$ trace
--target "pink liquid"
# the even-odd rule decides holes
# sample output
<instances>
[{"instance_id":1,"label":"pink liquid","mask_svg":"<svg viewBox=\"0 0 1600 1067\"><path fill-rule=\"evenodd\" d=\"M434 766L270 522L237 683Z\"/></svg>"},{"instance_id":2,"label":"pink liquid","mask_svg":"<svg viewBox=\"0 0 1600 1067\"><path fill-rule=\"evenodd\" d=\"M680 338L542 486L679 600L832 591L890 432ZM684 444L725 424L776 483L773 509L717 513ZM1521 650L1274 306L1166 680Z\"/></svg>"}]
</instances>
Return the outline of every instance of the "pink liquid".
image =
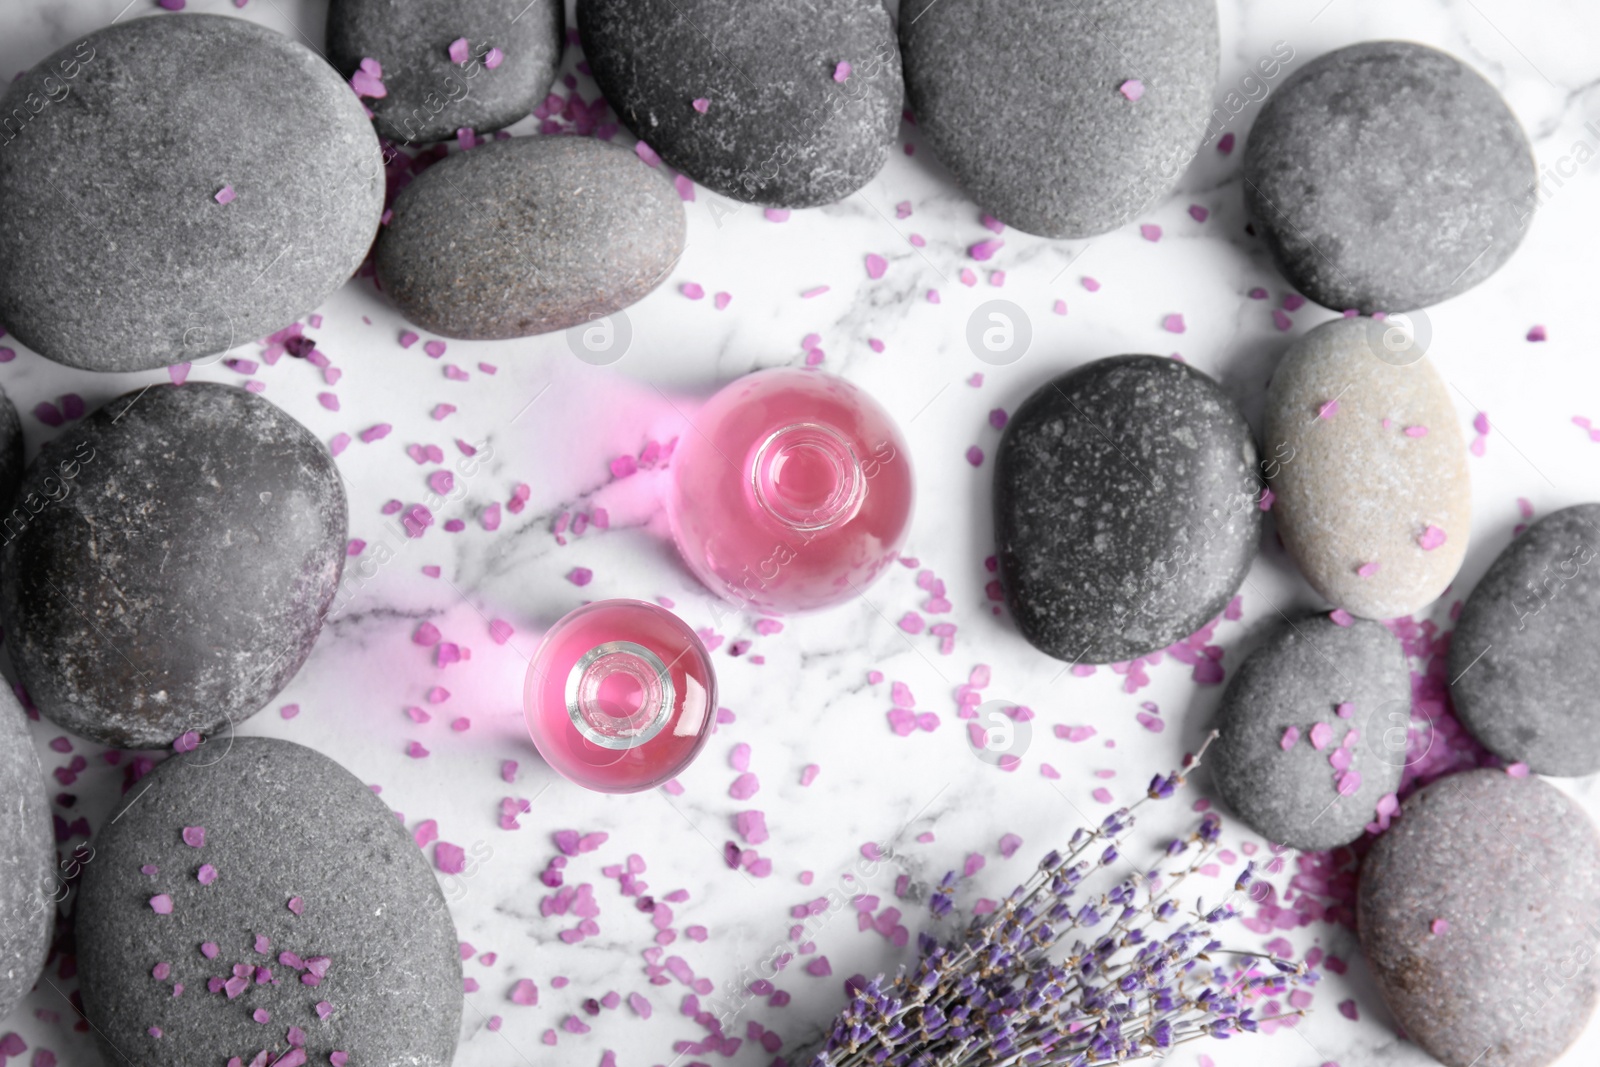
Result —
<instances>
[{"instance_id":1,"label":"pink liquid","mask_svg":"<svg viewBox=\"0 0 1600 1067\"><path fill-rule=\"evenodd\" d=\"M699 638L675 615L653 604L618 598L586 605L566 615L544 637L526 675L524 705L526 723L539 753L559 774L590 789L611 793L637 792L657 786L681 772L698 755L713 727L717 688L709 657Z\"/></svg>"},{"instance_id":2,"label":"pink liquid","mask_svg":"<svg viewBox=\"0 0 1600 1067\"><path fill-rule=\"evenodd\" d=\"M909 452L893 420L871 397L842 379L818 372L778 369L754 373L736 381L714 395L694 419L694 429L682 436L675 457L669 515L680 552L699 579L722 596L765 615L811 610L847 602L872 583L896 557L908 531L914 494Z\"/></svg>"}]
</instances>

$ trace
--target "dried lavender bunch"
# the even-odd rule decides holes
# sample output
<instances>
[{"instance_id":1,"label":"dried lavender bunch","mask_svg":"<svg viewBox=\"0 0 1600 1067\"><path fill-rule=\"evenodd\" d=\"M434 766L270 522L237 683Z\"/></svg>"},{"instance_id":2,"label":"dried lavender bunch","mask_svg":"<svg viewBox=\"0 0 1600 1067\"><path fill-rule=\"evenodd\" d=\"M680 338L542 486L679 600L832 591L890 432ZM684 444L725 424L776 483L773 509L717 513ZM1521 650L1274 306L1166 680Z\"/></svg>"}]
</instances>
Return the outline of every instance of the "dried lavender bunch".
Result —
<instances>
[{"instance_id":1,"label":"dried lavender bunch","mask_svg":"<svg viewBox=\"0 0 1600 1067\"><path fill-rule=\"evenodd\" d=\"M1213 929L1237 915L1233 901L1254 883L1253 862L1242 870L1228 899L1186 910L1175 895L1186 879L1215 858L1221 819L1208 813L1193 833L1171 842L1151 870L1130 873L1105 894L1088 896L1086 880L1118 863L1120 845L1135 823L1134 813L1143 803L1171 798L1209 746L1214 732L1197 754L1185 757L1182 769L1154 777L1143 799L1108 816L1097 828L1076 830L1065 855L1052 850L1029 880L1012 892L993 913L972 919L963 936L944 945L921 933L917 966L887 982L882 974L857 990L810 1061L811 1067L1012 1067L1078 1067L1159 1057L1186 1042L1256 1030L1251 1002L1317 980L1303 965L1258 953L1225 951ZM949 915L957 875L948 873L929 902L935 918ZM1162 872L1162 865L1181 856L1178 867ZM1304 1014L1297 1010L1271 1016L1273 1020Z\"/></svg>"}]
</instances>

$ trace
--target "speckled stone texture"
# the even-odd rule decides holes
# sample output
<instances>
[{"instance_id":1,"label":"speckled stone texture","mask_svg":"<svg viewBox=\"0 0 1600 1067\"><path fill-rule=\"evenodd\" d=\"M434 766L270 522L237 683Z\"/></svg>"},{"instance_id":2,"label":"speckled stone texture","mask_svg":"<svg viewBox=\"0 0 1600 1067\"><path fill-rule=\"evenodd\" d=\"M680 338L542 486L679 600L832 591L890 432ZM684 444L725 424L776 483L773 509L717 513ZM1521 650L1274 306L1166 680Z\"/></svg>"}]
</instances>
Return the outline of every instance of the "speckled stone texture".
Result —
<instances>
[{"instance_id":1,"label":"speckled stone texture","mask_svg":"<svg viewBox=\"0 0 1600 1067\"><path fill-rule=\"evenodd\" d=\"M1587 814L1560 791L1536 778L1517 779L1497 770L1473 770L1439 779L1404 801L1401 818L1379 838L1363 863L1358 894L1357 922L1363 950L1384 999L1409 1038L1448 1067L1540 1067L1553 1061L1579 1035L1593 1009L1600 972L1594 961L1600 941L1600 840ZM1431 925L1442 918L1449 928L1434 934Z\"/></svg>"},{"instance_id":2,"label":"speckled stone texture","mask_svg":"<svg viewBox=\"0 0 1600 1067\"><path fill-rule=\"evenodd\" d=\"M1464 438L1446 384L1425 356L1400 367L1381 357L1372 320L1342 317L1315 328L1292 345L1273 374L1267 397L1263 451L1276 457L1273 512L1283 543L1312 587L1336 606L1367 618L1386 619L1412 614L1437 599L1454 578L1465 555L1471 528L1471 491ZM1378 565L1363 576L1362 567Z\"/></svg>"},{"instance_id":3,"label":"speckled stone texture","mask_svg":"<svg viewBox=\"0 0 1600 1067\"><path fill-rule=\"evenodd\" d=\"M1244 160L1244 191L1249 209L1285 277L1307 297L1336 310L1400 312L1436 304L1481 283L1507 261L1526 233L1536 201L1537 172L1528 137L1499 93L1477 73L1447 53L1410 41L1369 41L1338 49L1301 67L1267 100L1250 133Z\"/></svg>"},{"instance_id":4,"label":"speckled stone texture","mask_svg":"<svg viewBox=\"0 0 1600 1067\"><path fill-rule=\"evenodd\" d=\"M880 0L812 0L804 5L763 0L578 0L577 23L586 57L599 87L624 124L672 166L713 191L738 201L800 209L839 201L860 189L882 169L899 124L903 95L900 60L889 16ZM841 62L851 64L844 82L836 81ZM696 100L708 101L704 114L692 106Z\"/></svg>"},{"instance_id":5,"label":"speckled stone texture","mask_svg":"<svg viewBox=\"0 0 1600 1067\"><path fill-rule=\"evenodd\" d=\"M560 330L618 311L647 295L671 270L685 245L686 221L681 199L668 181L626 149L590 138L539 136L488 144L454 155L426 169L401 195L376 249L379 284L409 320L425 330L454 338L503 339Z\"/></svg>"},{"instance_id":6,"label":"speckled stone texture","mask_svg":"<svg viewBox=\"0 0 1600 1067\"><path fill-rule=\"evenodd\" d=\"M379 135L403 145L452 139L461 127L483 132L501 129L530 114L552 87L564 43L564 9L561 0L503 0L331 0L326 34L328 58L346 78L353 75L365 57L380 62L386 96L366 99ZM448 52L452 43L464 37L469 44L466 63L455 63ZM504 56L490 69L484 61L494 47Z\"/></svg>"},{"instance_id":7,"label":"speckled stone texture","mask_svg":"<svg viewBox=\"0 0 1600 1067\"><path fill-rule=\"evenodd\" d=\"M1168 195L1205 139L1219 67L1218 19L1214 0L961 0L903 0L899 28L909 103L921 132L961 186L985 212L1025 232L1062 239L1092 236L1117 228ZM1134 78L1143 82L1143 97L1130 101L1119 88Z\"/></svg>"},{"instance_id":8,"label":"speckled stone texture","mask_svg":"<svg viewBox=\"0 0 1600 1067\"><path fill-rule=\"evenodd\" d=\"M34 985L44 965L56 914L55 847L49 803L43 776L21 706L8 687L0 687L0 1023Z\"/></svg>"},{"instance_id":9,"label":"speckled stone texture","mask_svg":"<svg viewBox=\"0 0 1600 1067\"><path fill-rule=\"evenodd\" d=\"M347 510L342 482L324 446L290 416L257 395L225 385L196 383L183 386L158 385L117 398L47 444L29 468L20 497L27 514L14 508L6 520L8 541L0 555L0 614L17 674L41 712L62 726L106 745L164 748L187 730L212 735L256 712L292 678L312 648L341 575L347 537Z\"/></svg>"},{"instance_id":10,"label":"speckled stone texture","mask_svg":"<svg viewBox=\"0 0 1600 1067\"><path fill-rule=\"evenodd\" d=\"M85 866L76 911L76 940L84 1011L110 1061L167 1067L223 1064L236 1055L248 1064L264 1048L272 1063L287 1052L289 1027L303 1030L308 1064L328 1064L331 1051L347 1052L350 1064L448 1067L455 1051L462 1008L462 980L456 932L442 893L422 854L386 805L360 780L324 755L285 740L222 738L160 765L95 838L96 857ZM250 975L234 996L208 983L233 978L238 964ZM157 896L170 897L170 914L159 914L150 903ZM214 869L214 881L201 883L203 864ZM171 969L164 979L151 974L159 962ZM315 1008L320 1001L332 1008L325 1020ZM303 981L323 969L317 985ZM201 947L216 945L213 959Z\"/></svg>"},{"instance_id":11,"label":"speckled stone texture","mask_svg":"<svg viewBox=\"0 0 1600 1067\"><path fill-rule=\"evenodd\" d=\"M309 311L352 275L369 250L383 207L385 176L377 139L352 91L317 53L278 33L232 17L188 14L125 19L55 53L6 89L0 114L31 116L0 131L0 321L28 346L56 362L96 371L135 371L200 359L271 334ZM214 198L229 185L237 198L224 206Z\"/></svg>"},{"instance_id":12,"label":"speckled stone texture","mask_svg":"<svg viewBox=\"0 0 1600 1067\"><path fill-rule=\"evenodd\" d=\"M0 387L0 504L8 508L20 484L24 470L24 438L20 417L13 403L4 390Z\"/></svg>"},{"instance_id":13,"label":"speckled stone texture","mask_svg":"<svg viewBox=\"0 0 1600 1067\"><path fill-rule=\"evenodd\" d=\"M1250 827L1273 842L1308 851L1327 850L1356 840L1374 819L1379 798L1398 791L1407 754L1404 738L1390 733L1396 722L1403 726L1410 721L1410 675L1400 643L1381 624L1361 619L1344 628L1323 614L1282 621L1233 673L1215 722L1220 734L1207 761L1217 788L1226 802ZM1354 772L1360 785L1339 791L1340 775ZM1282 744L1289 729L1293 740L1288 749ZM1348 704L1349 715L1340 716L1339 707Z\"/></svg>"},{"instance_id":14,"label":"speckled stone texture","mask_svg":"<svg viewBox=\"0 0 1600 1067\"><path fill-rule=\"evenodd\" d=\"M1239 586L1258 548L1261 513L1257 503L1256 450L1246 421L1216 383L1200 371L1166 357L1131 355L1099 360L1057 377L1034 392L1011 417L996 456L994 499L999 568L1008 606L1028 642L1057 659L1094 664L1126 661L1188 636L1222 611Z\"/></svg>"},{"instance_id":15,"label":"speckled stone texture","mask_svg":"<svg viewBox=\"0 0 1600 1067\"><path fill-rule=\"evenodd\" d=\"M1451 695L1458 718L1485 746L1509 762L1521 761L1540 774L1578 776L1600 771L1600 659L1593 652L1600 644L1600 504L1583 504L1556 511L1531 526L1502 551L1464 605L1450 645Z\"/></svg>"}]
</instances>

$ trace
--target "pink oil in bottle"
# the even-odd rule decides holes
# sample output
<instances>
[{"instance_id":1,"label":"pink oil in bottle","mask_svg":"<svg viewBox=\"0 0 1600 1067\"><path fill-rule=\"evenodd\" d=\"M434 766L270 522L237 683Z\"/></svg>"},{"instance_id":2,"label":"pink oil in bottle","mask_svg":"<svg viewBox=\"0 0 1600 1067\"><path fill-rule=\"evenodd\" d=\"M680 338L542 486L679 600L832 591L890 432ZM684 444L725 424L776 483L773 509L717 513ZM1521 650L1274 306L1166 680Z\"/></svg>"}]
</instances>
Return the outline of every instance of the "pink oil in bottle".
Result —
<instances>
[{"instance_id":1,"label":"pink oil in bottle","mask_svg":"<svg viewBox=\"0 0 1600 1067\"><path fill-rule=\"evenodd\" d=\"M525 682L524 709L527 726L541 755L559 774L587 788L608 793L636 792L658 786L681 772L700 752L712 730L716 701L715 679L708 653L697 635L674 614L651 603L617 598L589 604L566 615L545 635L530 665Z\"/></svg>"},{"instance_id":2,"label":"pink oil in bottle","mask_svg":"<svg viewBox=\"0 0 1600 1067\"><path fill-rule=\"evenodd\" d=\"M896 559L909 527L915 489L907 445L887 412L862 390L837 377L813 371L777 369L753 373L734 382L710 398L678 445L668 509L676 544L693 573L712 590L760 614L779 614L825 608L853 599Z\"/></svg>"}]
</instances>

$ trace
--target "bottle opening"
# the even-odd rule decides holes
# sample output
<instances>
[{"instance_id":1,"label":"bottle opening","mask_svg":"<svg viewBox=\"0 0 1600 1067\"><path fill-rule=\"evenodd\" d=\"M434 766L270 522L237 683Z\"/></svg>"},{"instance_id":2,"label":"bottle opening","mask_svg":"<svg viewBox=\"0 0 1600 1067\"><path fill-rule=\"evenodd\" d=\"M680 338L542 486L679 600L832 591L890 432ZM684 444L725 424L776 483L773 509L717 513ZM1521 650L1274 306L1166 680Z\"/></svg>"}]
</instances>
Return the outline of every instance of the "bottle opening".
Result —
<instances>
[{"instance_id":1,"label":"bottle opening","mask_svg":"<svg viewBox=\"0 0 1600 1067\"><path fill-rule=\"evenodd\" d=\"M865 478L858 458L846 439L827 426L803 422L779 429L769 436L757 450L750 475L757 503L777 521L796 530L816 530L847 522L857 514L865 497Z\"/></svg>"},{"instance_id":2,"label":"bottle opening","mask_svg":"<svg viewBox=\"0 0 1600 1067\"><path fill-rule=\"evenodd\" d=\"M618 641L597 645L577 661L569 674L566 690L568 713L575 728L586 740L608 749L628 749L642 745L657 735L670 719L678 699L666 664L649 649L632 642Z\"/></svg>"}]
</instances>

